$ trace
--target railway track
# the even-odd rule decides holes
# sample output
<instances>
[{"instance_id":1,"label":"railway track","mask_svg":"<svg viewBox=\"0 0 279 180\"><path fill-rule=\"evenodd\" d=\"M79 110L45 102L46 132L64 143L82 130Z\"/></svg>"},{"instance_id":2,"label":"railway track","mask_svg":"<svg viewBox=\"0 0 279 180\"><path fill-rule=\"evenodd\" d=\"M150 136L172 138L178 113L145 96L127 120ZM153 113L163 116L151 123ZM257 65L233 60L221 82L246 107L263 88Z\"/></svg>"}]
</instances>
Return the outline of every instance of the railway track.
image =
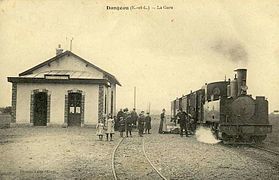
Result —
<instances>
[{"instance_id":1,"label":"railway track","mask_svg":"<svg viewBox=\"0 0 279 180\"><path fill-rule=\"evenodd\" d=\"M145 138L138 138L138 142L132 142L132 138L130 139L124 140L127 138L121 138L116 146L113 151L112 156L112 164L111 164L113 176L115 180L121 179L119 176L123 175L123 172L117 172L116 163L116 156L122 144L124 148L118 158L122 159L124 156L124 160L128 161L126 162L117 162L120 164L128 166L132 166L135 165L135 168L131 167L128 167L133 169L131 170L137 170L138 167L146 171L146 178L153 179L160 179L167 180L167 178L162 175L159 171L153 164L147 155L145 150L144 139ZM128 150L136 152L141 151L141 153L137 154L136 155L137 158L133 158L132 160L137 160L137 161L130 163L132 162L128 160L134 154L130 155L127 153L129 155L125 155L125 147L128 148L124 145L129 145L129 141L137 145L138 148L128 149ZM132 175L130 173L134 173L132 172L126 172L124 173L129 173L128 175ZM137 179L146 179L141 176L140 178ZM151 170L151 166L152 168L154 170ZM133 140L135 139L137 138L133 138ZM126 144L123 143L125 142Z\"/></svg>"},{"instance_id":2,"label":"railway track","mask_svg":"<svg viewBox=\"0 0 279 180\"><path fill-rule=\"evenodd\" d=\"M252 147L256 149L261 149L259 150L265 151L278 156L279 154L279 152L268 149L265 148L257 145L251 144L253 145L249 145Z\"/></svg>"}]
</instances>

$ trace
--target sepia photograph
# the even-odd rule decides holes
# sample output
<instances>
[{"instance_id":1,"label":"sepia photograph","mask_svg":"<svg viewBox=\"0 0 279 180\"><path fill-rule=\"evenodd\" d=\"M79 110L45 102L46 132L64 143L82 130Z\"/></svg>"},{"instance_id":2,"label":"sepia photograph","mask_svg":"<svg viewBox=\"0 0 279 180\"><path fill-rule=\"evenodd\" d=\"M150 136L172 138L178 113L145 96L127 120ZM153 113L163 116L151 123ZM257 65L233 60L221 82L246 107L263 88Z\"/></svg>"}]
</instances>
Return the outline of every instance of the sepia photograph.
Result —
<instances>
[{"instance_id":1,"label":"sepia photograph","mask_svg":"<svg viewBox=\"0 0 279 180\"><path fill-rule=\"evenodd\" d=\"M0 179L23 179L30 180L45 179L120 180L124 179L153 180L215 180L241 179L279 180L279 0L178 0L174 1L160 0L0 0Z\"/></svg>"}]
</instances>

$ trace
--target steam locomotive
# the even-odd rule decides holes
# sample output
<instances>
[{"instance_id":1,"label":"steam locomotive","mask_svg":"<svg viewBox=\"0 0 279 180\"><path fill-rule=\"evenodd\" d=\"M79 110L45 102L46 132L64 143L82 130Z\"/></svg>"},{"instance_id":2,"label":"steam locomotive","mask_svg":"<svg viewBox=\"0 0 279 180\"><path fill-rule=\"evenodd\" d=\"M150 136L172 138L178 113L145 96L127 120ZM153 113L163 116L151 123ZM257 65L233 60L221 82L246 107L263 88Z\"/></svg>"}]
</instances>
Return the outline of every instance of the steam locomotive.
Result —
<instances>
[{"instance_id":1,"label":"steam locomotive","mask_svg":"<svg viewBox=\"0 0 279 180\"><path fill-rule=\"evenodd\" d=\"M174 119L178 109L180 108L191 116L195 124L210 127L217 139L221 139L225 142L254 142L258 143L263 141L266 137L268 133L271 133L273 127L269 124L268 115L268 102L264 96L258 96L254 99L251 95L247 94L247 84L246 86L247 69L237 69L233 80L226 80L217 82L207 83L200 89L176 99L171 102L171 115Z\"/></svg>"}]
</instances>

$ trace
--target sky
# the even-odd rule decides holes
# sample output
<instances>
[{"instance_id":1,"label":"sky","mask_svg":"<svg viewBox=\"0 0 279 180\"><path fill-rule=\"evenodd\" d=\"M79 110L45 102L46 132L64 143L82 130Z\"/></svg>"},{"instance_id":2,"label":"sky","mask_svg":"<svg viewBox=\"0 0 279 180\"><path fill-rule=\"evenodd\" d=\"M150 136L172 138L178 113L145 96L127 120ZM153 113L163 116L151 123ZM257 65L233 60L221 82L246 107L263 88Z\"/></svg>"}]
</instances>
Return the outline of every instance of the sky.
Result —
<instances>
[{"instance_id":1,"label":"sky","mask_svg":"<svg viewBox=\"0 0 279 180\"><path fill-rule=\"evenodd\" d=\"M152 112L157 112L164 108L170 111L170 101L182 95L198 89L205 83L222 80L234 77L234 69L239 68L248 68L248 94L266 96L269 102L269 112L279 108L279 99L277 91L279 86L279 2L270 0L265 1L257 0L249 0L245 1L237 0L201 0L197 1L191 0L164 1L148 0L129 1L111 0L39 0L0 0L0 106L7 106L11 104L11 83L7 82L7 76L16 76L20 73L54 56L56 47L61 44L63 49L69 49L69 39L73 37L73 52L105 70L115 75L122 85L117 90L117 108L125 107L133 108L133 88L137 87L137 109L146 110L150 102ZM107 10L107 6L147 6L156 8L148 10ZM172 7L172 9L160 9L161 6Z\"/></svg>"}]
</instances>

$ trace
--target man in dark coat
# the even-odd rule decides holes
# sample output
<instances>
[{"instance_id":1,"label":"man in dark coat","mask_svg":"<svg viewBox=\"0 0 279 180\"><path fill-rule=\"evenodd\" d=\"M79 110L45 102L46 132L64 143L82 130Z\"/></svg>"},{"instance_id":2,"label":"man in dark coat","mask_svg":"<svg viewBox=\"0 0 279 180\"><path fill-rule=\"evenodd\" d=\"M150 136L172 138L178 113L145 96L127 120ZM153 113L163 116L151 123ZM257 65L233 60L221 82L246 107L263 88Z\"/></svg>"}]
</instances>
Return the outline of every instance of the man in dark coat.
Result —
<instances>
[{"instance_id":1,"label":"man in dark coat","mask_svg":"<svg viewBox=\"0 0 279 180\"><path fill-rule=\"evenodd\" d=\"M143 136L144 126L145 117L144 116L144 111L141 111L140 116L139 114L138 122L139 136L142 137Z\"/></svg>"},{"instance_id":2,"label":"man in dark coat","mask_svg":"<svg viewBox=\"0 0 279 180\"><path fill-rule=\"evenodd\" d=\"M146 133L150 134L151 124L151 117L149 116L149 112L147 112L147 116L145 118L145 133Z\"/></svg>"},{"instance_id":3,"label":"man in dark coat","mask_svg":"<svg viewBox=\"0 0 279 180\"><path fill-rule=\"evenodd\" d=\"M133 111L131 113L132 122L134 127L136 127L137 123L138 116L135 108L133 108Z\"/></svg>"},{"instance_id":4,"label":"man in dark coat","mask_svg":"<svg viewBox=\"0 0 279 180\"><path fill-rule=\"evenodd\" d=\"M180 136L183 137L183 130L185 130L186 137L188 137L187 125L187 121L188 119L187 115L183 110L182 112L182 108L179 108L178 112L176 116L177 120L178 118L178 122L180 125Z\"/></svg>"},{"instance_id":5,"label":"man in dark coat","mask_svg":"<svg viewBox=\"0 0 279 180\"><path fill-rule=\"evenodd\" d=\"M131 137L132 136L132 132L131 134L132 128L132 121L131 114L127 114L126 118L125 119L125 125L126 133L126 137L129 137L129 133Z\"/></svg>"},{"instance_id":6,"label":"man in dark coat","mask_svg":"<svg viewBox=\"0 0 279 180\"><path fill-rule=\"evenodd\" d=\"M120 135L120 137L123 137L123 133L125 130L125 121L123 117L120 117L118 131L119 129Z\"/></svg>"},{"instance_id":7,"label":"man in dark coat","mask_svg":"<svg viewBox=\"0 0 279 180\"><path fill-rule=\"evenodd\" d=\"M124 113L121 108L120 110L117 114L115 122L115 130L118 130L120 125L119 126L120 118L123 117L124 117Z\"/></svg>"},{"instance_id":8,"label":"man in dark coat","mask_svg":"<svg viewBox=\"0 0 279 180\"><path fill-rule=\"evenodd\" d=\"M161 121L160 119L159 133L162 134L163 132L163 127L165 122L164 122L166 117L165 116L165 109L163 109L161 114L160 117Z\"/></svg>"}]
</instances>

